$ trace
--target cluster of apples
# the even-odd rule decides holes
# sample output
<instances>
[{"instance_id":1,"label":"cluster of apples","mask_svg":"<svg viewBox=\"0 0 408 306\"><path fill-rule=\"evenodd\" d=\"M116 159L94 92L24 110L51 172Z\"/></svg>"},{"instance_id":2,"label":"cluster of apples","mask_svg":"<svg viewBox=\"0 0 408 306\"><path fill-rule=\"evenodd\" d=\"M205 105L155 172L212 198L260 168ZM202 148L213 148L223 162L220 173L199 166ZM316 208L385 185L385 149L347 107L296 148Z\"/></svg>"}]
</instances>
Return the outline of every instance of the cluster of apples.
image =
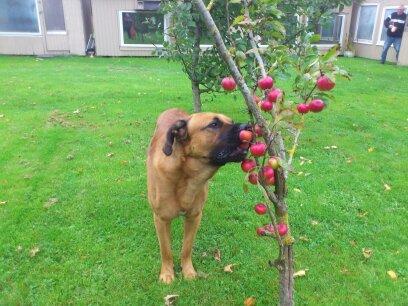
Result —
<instances>
[{"instance_id":1,"label":"cluster of apples","mask_svg":"<svg viewBox=\"0 0 408 306\"><path fill-rule=\"evenodd\" d=\"M257 228L256 231L259 236L265 236L269 235L273 236L275 232L275 228L272 224L268 224ZM267 213L268 211L268 207L266 204L262 203L257 203L254 207L255 212L259 215L263 215ZM281 236L285 236L288 232L288 228L286 224L284 223L281 223L277 224L277 230L279 235Z\"/></svg>"},{"instance_id":2,"label":"cluster of apples","mask_svg":"<svg viewBox=\"0 0 408 306\"><path fill-rule=\"evenodd\" d=\"M300 114L305 114L309 112L309 111L317 113L323 110L325 106L325 103L320 99L312 99L309 104L303 103L297 105L297 109ZM325 75L321 75L317 80L316 83L316 87L321 91L329 91L333 89L335 85L335 84L330 78Z\"/></svg>"},{"instance_id":3,"label":"cluster of apples","mask_svg":"<svg viewBox=\"0 0 408 306\"><path fill-rule=\"evenodd\" d=\"M260 177L268 185L275 185L275 171L279 166L279 160L275 157L270 157L266 165L257 170L257 166L256 161L252 158L246 158L241 163L241 170L248 174L248 180L252 185L257 185ZM262 136L262 129L257 125L253 127L254 132L247 130L240 131L239 137L243 146L249 146L250 154L254 157L261 157L265 155L267 151L267 147L265 143L260 141L256 141L256 136ZM260 236L268 236L266 235L274 236L274 227L270 224L265 225L265 226L257 228L256 232ZM268 206L262 203L258 203L254 207L255 212L260 215L265 215L268 211ZM279 223L277 227L279 235L284 236L288 230L287 225L283 223Z\"/></svg>"}]
</instances>

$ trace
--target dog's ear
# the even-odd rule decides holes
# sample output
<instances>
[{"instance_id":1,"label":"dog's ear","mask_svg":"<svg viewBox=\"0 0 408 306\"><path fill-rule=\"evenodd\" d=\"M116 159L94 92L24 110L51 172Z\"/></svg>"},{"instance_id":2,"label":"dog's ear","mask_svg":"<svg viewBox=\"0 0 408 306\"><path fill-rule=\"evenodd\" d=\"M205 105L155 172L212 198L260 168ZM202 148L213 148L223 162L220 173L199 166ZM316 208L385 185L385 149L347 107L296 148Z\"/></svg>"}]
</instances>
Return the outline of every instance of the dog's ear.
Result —
<instances>
[{"instance_id":1,"label":"dog's ear","mask_svg":"<svg viewBox=\"0 0 408 306\"><path fill-rule=\"evenodd\" d=\"M175 139L179 141L182 141L187 139L187 121L185 120L179 120L171 126L167 132L165 146L164 144L163 151L166 156L170 156L172 154L173 150L173 144Z\"/></svg>"}]
</instances>

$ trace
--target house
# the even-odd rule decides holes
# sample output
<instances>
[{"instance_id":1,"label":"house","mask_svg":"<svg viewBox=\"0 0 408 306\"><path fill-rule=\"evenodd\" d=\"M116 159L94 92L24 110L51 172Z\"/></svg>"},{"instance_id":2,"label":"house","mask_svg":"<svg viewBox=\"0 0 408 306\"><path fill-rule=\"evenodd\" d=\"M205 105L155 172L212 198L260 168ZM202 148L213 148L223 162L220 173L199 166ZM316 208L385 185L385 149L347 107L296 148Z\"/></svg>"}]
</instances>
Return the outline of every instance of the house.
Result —
<instances>
[{"instance_id":1,"label":"house","mask_svg":"<svg viewBox=\"0 0 408 306\"><path fill-rule=\"evenodd\" d=\"M90 10L90 5L89 1L81 0L0 0L0 54L37 55L47 55L70 54L84 55L87 40L92 30L89 18L84 18L84 13Z\"/></svg>"},{"instance_id":2,"label":"house","mask_svg":"<svg viewBox=\"0 0 408 306\"><path fill-rule=\"evenodd\" d=\"M0 54L34 54L38 55L71 54L84 55L89 47L88 43L91 37L94 42L97 56L151 56L158 46L161 46L166 38L166 30L169 23L169 17L161 14L157 11L161 0L0 0ZM343 51L353 44L357 56L375 59L379 59L386 34L383 25L383 20L401 4L405 4L408 8L408 0L367 0L369 1L347 7L339 12L334 12L331 20L319 28L322 39L319 49L324 50L337 42ZM407 30L404 35L398 64L408 65L408 34ZM391 48L388 54L388 60L395 61L395 51Z\"/></svg>"},{"instance_id":3,"label":"house","mask_svg":"<svg viewBox=\"0 0 408 306\"><path fill-rule=\"evenodd\" d=\"M402 4L408 9L408 0L368 0L359 5L355 4L351 7L351 16L349 32L350 41L352 41L354 46L356 55L362 57L374 59L379 59L381 54L386 36L386 30L383 24L385 19L393 12L395 12L397 7ZM408 65L408 23L407 21L402 41L398 64L401 65ZM396 62L395 50L391 47L388 53L387 60Z\"/></svg>"}]
</instances>

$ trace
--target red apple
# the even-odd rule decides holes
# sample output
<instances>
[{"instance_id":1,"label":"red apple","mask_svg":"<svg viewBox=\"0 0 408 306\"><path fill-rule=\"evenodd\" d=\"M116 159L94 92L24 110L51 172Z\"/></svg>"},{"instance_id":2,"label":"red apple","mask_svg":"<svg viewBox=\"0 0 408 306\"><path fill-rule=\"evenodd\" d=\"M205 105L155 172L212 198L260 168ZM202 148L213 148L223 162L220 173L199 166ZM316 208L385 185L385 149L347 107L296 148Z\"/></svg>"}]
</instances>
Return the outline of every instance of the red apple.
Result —
<instances>
[{"instance_id":1,"label":"red apple","mask_svg":"<svg viewBox=\"0 0 408 306\"><path fill-rule=\"evenodd\" d=\"M236 84L234 79L231 77L224 77L221 82L221 86L227 91L232 91L236 88Z\"/></svg>"},{"instance_id":2,"label":"red apple","mask_svg":"<svg viewBox=\"0 0 408 306\"><path fill-rule=\"evenodd\" d=\"M322 100L318 99L315 99L311 101L308 106L309 106L310 111L317 113L318 112L322 111L325 106L325 104Z\"/></svg>"},{"instance_id":3,"label":"red apple","mask_svg":"<svg viewBox=\"0 0 408 306\"><path fill-rule=\"evenodd\" d=\"M282 223L281 223L277 225L278 232L280 236L283 236L287 234L288 230L288 228L286 224Z\"/></svg>"},{"instance_id":4,"label":"red apple","mask_svg":"<svg viewBox=\"0 0 408 306\"><path fill-rule=\"evenodd\" d=\"M278 88L276 88L272 90L268 93L267 97L268 101L272 102L272 103L276 102L281 95L282 95L282 91Z\"/></svg>"},{"instance_id":5,"label":"red apple","mask_svg":"<svg viewBox=\"0 0 408 306\"><path fill-rule=\"evenodd\" d=\"M254 173L251 173L250 175L249 173L248 180L251 184L256 185L258 184L258 174Z\"/></svg>"},{"instance_id":6,"label":"red apple","mask_svg":"<svg viewBox=\"0 0 408 306\"><path fill-rule=\"evenodd\" d=\"M263 168L262 166L261 173L262 177L266 179L271 178L275 176L274 173L274 169L272 167L268 166L264 166Z\"/></svg>"},{"instance_id":7,"label":"red apple","mask_svg":"<svg viewBox=\"0 0 408 306\"><path fill-rule=\"evenodd\" d=\"M262 136L263 132L262 128L257 124L255 124L254 129L254 131L256 135L256 136L260 137L258 136Z\"/></svg>"},{"instance_id":8,"label":"red apple","mask_svg":"<svg viewBox=\"0 0 408 306\"><path fill-rule=\"evenodd\" d=\"M272 88L274 83L273 79L269 76L265 76L267 77L262 78L259 80L258 81L258 85L260 89L264 90Z\"/></svg>"},{"instance_id":9,"label":"red apple","mask_svg":"<svg viewBox=\"0 0 408 306\"><path fill-rule=\"evenodd\" d=\"M252 145L251 144L250 150L251 154L256 157L259 157L264 155L266 151L267 147L265 143L261 142L258 142Z\"/></svg>"},{"instance_id":10,"label":"red apple","mask_svg":"<svg viewBox=\"0 0 408 306\"><path fill-rule=\"evenodd\" d=\"M335 83L332 81L325 75L318 77L316 84L318 89L322 91L329 91L335 87Z\"/></svg>"},{"instance_id":11,"label":"red apple","mask_svg":"<svg viewBox=\"0 0 408 306\"><path fill-rule=\"evenodd\" d=\"M255 212L260 215L262 215L266 213L268 209L266 205L262 203L259 203L254 206L254 208Z\"/></svg>"},{"instance_id":12,"label":"red apple","mask_svg":"<svg viewBox=\"0 0 408 306\"><path fill-rule=\"evenodd\" d=\"M275 183L275 177L268 177L264 179L266 180L265 181L266 185L274 185Z\"/></svg>"},{"instance_id":13,"label":"red apple","mask_svg":"<svg viewBox=\"0 0 408 306\"><path fill-rule=\"evenodd\" d=\"M241 132L240 130L239 136L239 140L240 138L241 142L249 142L251 141L253 137L253 133L250 131L246 130L242 130Z\"/></svg>"},{"instance_id":14,"label":"red apple","mask_svg":"<svg viewBox=\"0 0 408 306\"><path fill-rule=\"evenodd\" d=\"M258 227L256 230L258 236L265 236L266 234L266 230L262 227Z\"/></svg>"},{"instance_id":15,"label":"red apple","mask_svg":"<svg viewBox=\"0 0 408 306\"><path fill-rule=\"evenodd\" d=\"M298 112L302 114L308 113L310 109L309 110L309 106L308 104L300 103L302 104L298 104L297 107Z\"/></svg>"},{"instance_id":16,"label":"red apple","mask_svg":"<svg viewBox=\"0 0 408 306\"><path fill-rule=\"evenodd\" d=\"M255 160L249 159L244 159L241 163L241 169L245 172L249 172L256 168L256 164Z\"/></svg>"},{"instance_id":17,"label":"red apple","mask_svg":"<svg viewBox=\"0 0 408 306\"><path fill-rule=\"evenodd\" d=\"M279 166L279 162L277 158L275 157L270 157L268 161L268 165L273 169L276 170Z\"/></svg>"},{"instance_id":18,"label":"red apple","mask_svg":"<svg viewBox=\"0 0 408 306\"><path fill-rule=\"evenodd\" d=\"M263 111L268 112L272 110L273 106L273 105L270 101L266 100L265 100L260 103L260 107Z\"/></svg>"}]
</instances>

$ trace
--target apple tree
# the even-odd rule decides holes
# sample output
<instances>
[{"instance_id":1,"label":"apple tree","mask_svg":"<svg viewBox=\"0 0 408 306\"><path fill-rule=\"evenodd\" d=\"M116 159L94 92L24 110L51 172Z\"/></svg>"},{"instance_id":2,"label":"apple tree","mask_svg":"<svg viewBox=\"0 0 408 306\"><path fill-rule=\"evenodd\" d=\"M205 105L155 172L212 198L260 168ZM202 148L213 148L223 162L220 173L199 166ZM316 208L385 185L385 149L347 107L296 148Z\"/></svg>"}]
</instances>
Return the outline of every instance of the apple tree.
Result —
<instances>
[{"instance_id":1,"label":"apple tree","mask_svg":"<svg viewBox=\"0 0 408 306\"><path fill-rule=\"evenodd\" d=\"M245 179L248 183L258 187L264 198L264 202L255 204L254 209L257 214L267 216L269 223L256 229L256 234L277 244L277 256L268 263L278 269L280 280L280 305L293 305L294 266L293 251L294 239L291 232L288 205L286 198L288 193L287 180L293 169L293 161L304 125L308 117L325 110L333 98L330 91L335 87L336 77L341 76L348 78L347 72L336 66L337 45L324 54L320 54L314 43L320 39L318 35L311 33L301 24L297 25L296 38L293 44L286 44L286 33L282 21L283 14L278 7L280 0L211 0L207 5L201 0L192 0L192 2L171 1L171 3L189 3L188 9L197 16L205 27L208 34L213 40L212 57L227 67L219 72L226 74L217 76L211 80L202 78L203 86L215 86L214 79L218 81L226 92L233 91L237 86L242 94L252 128L240 134L241 146L249 149L249 156L242 162L241 167L245 174ZM293 80L290 90L281 89L278 82L282 77ZM195 24L189 23L193 29Z\"/></svg>"}]
</instances>

